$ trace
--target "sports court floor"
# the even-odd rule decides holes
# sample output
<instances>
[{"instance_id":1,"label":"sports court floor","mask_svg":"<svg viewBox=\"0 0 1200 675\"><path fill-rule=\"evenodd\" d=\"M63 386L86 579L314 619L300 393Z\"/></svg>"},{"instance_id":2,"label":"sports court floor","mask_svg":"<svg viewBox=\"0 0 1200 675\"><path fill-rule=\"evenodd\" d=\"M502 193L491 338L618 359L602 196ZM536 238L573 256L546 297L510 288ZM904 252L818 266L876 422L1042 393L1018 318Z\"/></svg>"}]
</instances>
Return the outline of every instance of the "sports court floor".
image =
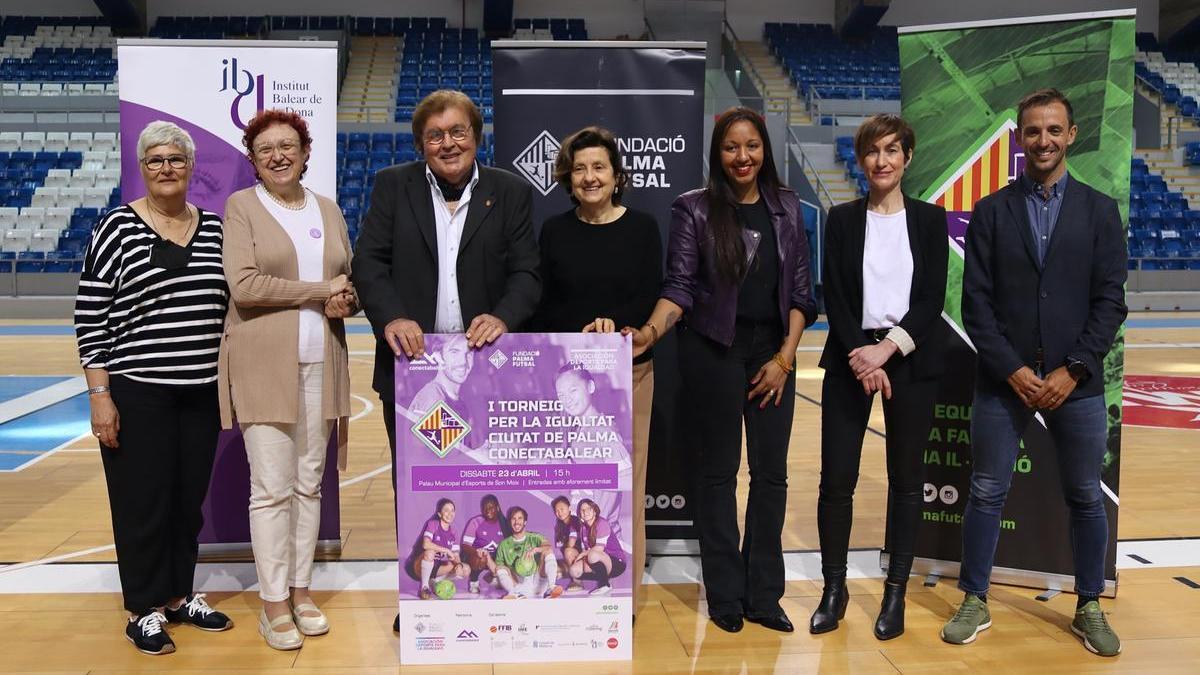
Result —
<instances>
[{"instance_id":1,"label":"sports court floor","mask_svg":"<svg viewBox=\"0 0 1200 675\"><path fill-rule=\"evenodd\" d=\"M882 542L886 483L881 438L868 433L855 508L850 609L841 629L815 637L803 630L821 591L815 509L818 470L820 371L815 365L825 333L816 329L804 336L797 364L798 398L791 449L788 515L784 538L789 573L784 607L801 632L786 636L751 625L735 636L708 625L694 557L665 557L652 560L648 605L638 614L634 664L573 664L439 667L428 672L499 673L719 672L723 673L1118 672L1199 672L1200 656L1200 313L1132 314L1127 327L1126 404L1120 497L1118 598L1102 602L1124 643L1124 654L1111 660L1089 654L1068 630L1075 597L1065 593L1042 603L1034 589L996 586L992 595L993 626L973 646L955 647L941 643L937 631L961 598L949 579L928 587L916 576L910 581L906 634L883 644L870 634L882 590L876 550ZM88 409L69 322L0 322L0 672L276 672L367 673L397 672L399 647L391 631L396 573L386 437L370 383L372 339L365 321L353 320L350 329L354 409L348 470L341 475L341 555L322 559L314 583L315 596L329 614L333 630L295 652L274 652L256 634L258 603L253 566L247 557L201 563L196 586L238 623L230 633L206 634L186 628L171 629L179 652L158 658L137 654L126 641L99 450L89 432ZM871 426L883 429L878 405Z\"/></svg>"}]
</instances>

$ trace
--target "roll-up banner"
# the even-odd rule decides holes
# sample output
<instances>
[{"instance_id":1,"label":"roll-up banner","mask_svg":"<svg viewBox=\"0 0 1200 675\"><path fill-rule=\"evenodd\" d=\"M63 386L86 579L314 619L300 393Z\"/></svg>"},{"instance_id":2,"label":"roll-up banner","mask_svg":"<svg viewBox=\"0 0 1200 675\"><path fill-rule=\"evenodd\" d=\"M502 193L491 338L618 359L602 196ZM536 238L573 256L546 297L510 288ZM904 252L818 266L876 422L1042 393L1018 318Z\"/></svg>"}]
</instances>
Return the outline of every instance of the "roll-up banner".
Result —
<instances>
[{"instance_id":1,"label":"roll-up banner","mask_svg":"<svg viewBox=\"0 0 1200 675\"><path fill-rule=\"evenodd\" d=\"M957 576L961 559L961 522L969 491L971 467L970 424L976 353L962 327L960 308L965 234L975 202L1013 181L1023 171L1025 155L1017 144L1016 104L1024 94L1045 86L1059 89L1071 100L1079 133L1066 158L1071 176L1114 198L1127 219L1132 135L1134 11L1121 11L899 28L903 116L913 125L919 146L905 177L905 192L946 207L951 250L944 317L950 332L946 369L925 454L924 507L914 572ZM992 581L1052 589L1073 590L1074 571L1068 513L1061 491L1053 443L1039 414L1023 434L1023 447L1014 466L1012 487L1003 512ZM1116 594L1115 564L1119 481L1124 327L1104 362L1105 398L1108 410L1108 450L1104 458L1102 484L1109 523L1109 545L1105 566L1106 594Z\"/></svg>"},{"instance_id":2,"label":"roll-up banner","mask_svg":"<svg viewBox=\"0 0 1200 675\"><path fill-rule=\"evenodd\" d=\"M549 217L572 208L570 198L553 179L553 166L562 140L582 127L599 124L616 134L630 182L621 203L656 216L666 250L671 202L681 193L702 186L705 42L592 42L498 41L492 43L496 165L514 171L534 185L534 222L539 227ZM655 347L655 388L645 502L648 550L655 553L694 551L688 470L689 451L676 424L681 418L677 357L672 333Z\"/></svg>"},{"instance_id":3,"label":"roll-up banner","mask_svg":"<svg viewBox=\"0 0 1200 675\"><path fill-rule=\"evenodd\" d=\"M152 121L162 120L175 123L190 134L196 146L196 164L188 191L188 201L221 215L228 195L255 184L255 174L241 142L245 126L260 110L274 108L297 113L306 120L314 142L303 184L315 192L333 198L336 194L337 42L309 41L121 39L117 45L119 92L122 201L126 203L146 195L138 161L137 144L139 133ZM249 467L239 431L221 432L208 496L203 508L205 522L200 537L203 552L245 548L248 538ZM336 458L336 442L333 438L322 489L322 519L319 537L321 548L338 547L340 542Z\"/></svg>"}]
</instances>

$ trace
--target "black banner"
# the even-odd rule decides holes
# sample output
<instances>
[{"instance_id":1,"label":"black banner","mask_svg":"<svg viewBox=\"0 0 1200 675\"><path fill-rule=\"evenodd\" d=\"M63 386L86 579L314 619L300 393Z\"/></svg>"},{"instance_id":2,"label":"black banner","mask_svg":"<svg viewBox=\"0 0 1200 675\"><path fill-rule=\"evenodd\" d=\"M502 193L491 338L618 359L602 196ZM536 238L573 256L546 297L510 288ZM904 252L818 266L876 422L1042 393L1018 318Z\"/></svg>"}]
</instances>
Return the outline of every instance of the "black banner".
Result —
<instances>
[{"instance_id":1,"label":"black banner","mask_svg":"<svg viewBox=\"0 0 1200 675\"><path fill-rule=\"evenodd\" d=\"M586 125L601 125L617 135L630 182L622 203L656 216L665 251L668 236L670 205L677 195L703 184L704 43L620 42L547 42L497 41L492 43L493 63L495 165L515 172L534 185L534 225L572 207L567 194L553 181L553 166L562 139ZM647 535L652 553L667 550L664 540L692 540L686 451L676 430L679 381L677 355L671 333L655 349L655 389L646 492Z\"/></svg>"}]
</instances>

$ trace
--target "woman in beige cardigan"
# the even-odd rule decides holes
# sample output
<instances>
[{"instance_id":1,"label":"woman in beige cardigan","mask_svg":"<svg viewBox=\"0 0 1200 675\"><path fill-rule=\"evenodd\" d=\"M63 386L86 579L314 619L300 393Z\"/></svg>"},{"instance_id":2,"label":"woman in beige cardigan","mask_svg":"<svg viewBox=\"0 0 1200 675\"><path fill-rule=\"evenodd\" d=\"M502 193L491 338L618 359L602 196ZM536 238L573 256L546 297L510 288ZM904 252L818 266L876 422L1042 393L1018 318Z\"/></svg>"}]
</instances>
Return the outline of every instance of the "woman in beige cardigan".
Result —
<instances>
[{"instance_id":1,"label":"woman in beige cardigan","mask_svg":"<svg viewBox=\"0 0 1200 675\"><path fill-rule=\"evenodd\" d=\"M336 421L340 468L344 468L349 397L348 365L343 318L357 311L357 300L349 280L351 251L345 222L335 202L306 190L300 183L312 146L305 120L295 114L269 109L258 114L246 128L243 141L260 183L231 195L225 206L224 269L232 297L219 359L219 390L223 428L231 428L236 419L244 437L251 475L250 520L251 537L263 605L258 630L274 649L299 649L305 636L328 632L329 624L308 593L320 516L320 493L328 439Z\"/></svg>"}]
</instances>

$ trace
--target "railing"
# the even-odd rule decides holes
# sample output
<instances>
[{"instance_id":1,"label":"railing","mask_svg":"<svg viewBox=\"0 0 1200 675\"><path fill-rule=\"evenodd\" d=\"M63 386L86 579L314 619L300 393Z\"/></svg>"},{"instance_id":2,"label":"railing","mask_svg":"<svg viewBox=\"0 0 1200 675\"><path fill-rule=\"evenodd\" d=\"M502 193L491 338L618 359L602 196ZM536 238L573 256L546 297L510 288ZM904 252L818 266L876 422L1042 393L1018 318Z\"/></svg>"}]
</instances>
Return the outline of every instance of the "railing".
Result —
<instances>
[{"instance_id":1,"label":"railing","mask_svg":"<svg viewBox=\"0 0 1200 675\"><path fill-rule=\"evenodd\" d=\"M738 47L739 39L727 20L723 20L722 33L722 52L725 70L739 95L749 99L759 99L762 103L761 112L767 112L772 104L782 103L782 112L790 125L792 97L771 97L766 95L767 89L765 80L750 60ZM742 74L748 75L748 82L742 84Z\"/></svg>"},{"instance_id":2,"label":"railing","mask_svg":"<svg viewBox=\"0 0 1200 675\"><path fill-rule=\"evenodd\" d=\"M800 160L799 164L802 171L809 167L812 167L812 174L815 180L816 186L819 196L823 196L829 203L832 206L835 202L828 189L815 166L804 152L799 140L795 135L789 124L788 131L788 147L798 154Z\"/></svg>"},{"instance_id":3,"label":"railing","mask_svg":"<svg viewBox=\"0 0 1200 675\"><path fill-rule=\"evenodd\" d=\"M807 178L810 174L805 170L811 166L811 184L817 194L818 202L825 201L831 207L835 202L815 166L808 157L798 139L789 124L788 128L787 151L796 159L801 174ZM816 209L817 214L815 250L811 251L811 256L814 262L814 273L817 280L822 279L823 261L823 249L824 227L826 208L825 204L820 203L814 204L804 201Z\"/></svg>"},{"instance_id":4,"label":"railing","mask_svg":"<svg viewBox=\"0 0 1200 675\"><path fill-rule=\"evenodd\" d=\"M834 100L828 99L820 94L817 88L826 87L835 87L845 89L858 89L858 97L838 98L837 101L868 101L895 100L889 99L870 98L866 95L867 89L885 90L899 92L901 88L893 85L866 85L856 83L843 85L831 84L809 85L804 95L804 102L817 124L825 117L832 117L835 121L840 117L862 117L871 113L866 111L856 112L839 111L831 112L823 110L825 100Z\"/></svg>"}]
</instances>

